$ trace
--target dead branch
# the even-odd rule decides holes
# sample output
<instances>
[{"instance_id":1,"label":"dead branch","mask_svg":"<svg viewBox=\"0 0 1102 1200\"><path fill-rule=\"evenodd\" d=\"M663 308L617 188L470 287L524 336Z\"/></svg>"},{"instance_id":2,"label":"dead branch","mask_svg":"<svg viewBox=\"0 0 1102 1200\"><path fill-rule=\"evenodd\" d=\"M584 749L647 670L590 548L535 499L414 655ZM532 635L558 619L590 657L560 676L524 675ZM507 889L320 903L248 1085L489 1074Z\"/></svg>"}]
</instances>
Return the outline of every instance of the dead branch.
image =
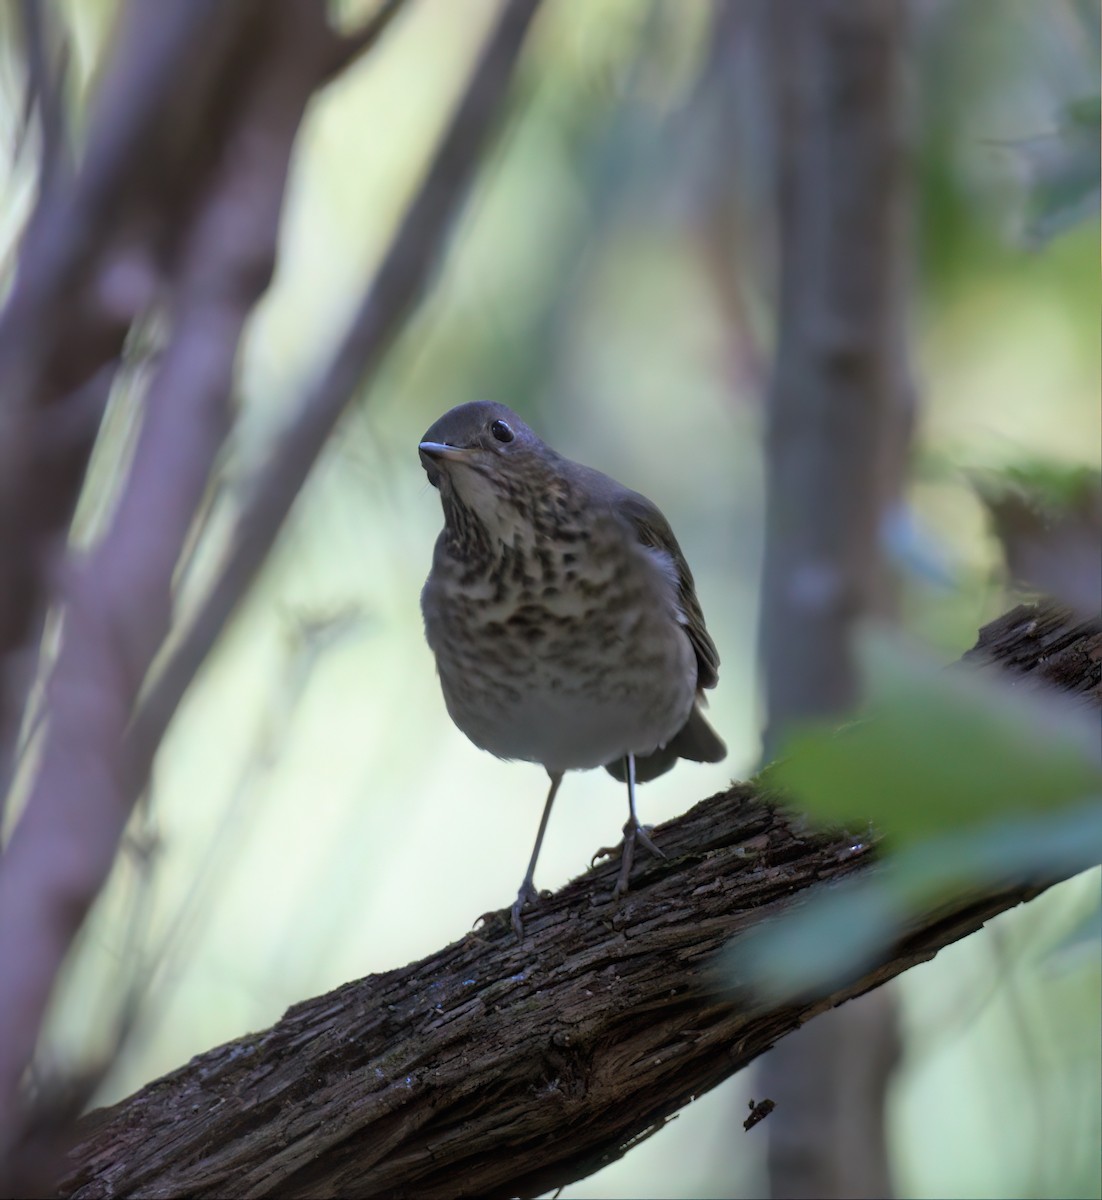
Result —
<instances>
[{"instance_id":1,"label":"dead branch","mask_svg":"<svg viewBox=\"0 0 1102 1200\"><path fill-rule=\"evenodd\" d=\"M381 1197L526 1196L583 1178L662 1126L671 1114L736 1071L815 1015L894 977L1057 881L1018 880L994 894L968 896L910 920L889 955L843 985L779 1006L730 990L716 972L715 957L730 939L807 897L811 887L868 870L872 853L845 836L807 836L753 788L742 785L704 801L659 831L669 861L651 862L619 908L608 901L617 864L592 870L540 904L519 945L505 920L404 968L357 981L294 1007L272 1028L213 1049L122 1102L85 1118L59 1193L65 1197L180 1196ZM1098 704L1102 701L1102 624L1079 623L1064 610L1021 606L986 628L967 658L1026 673Z\"/></svg>"}]
</instances>

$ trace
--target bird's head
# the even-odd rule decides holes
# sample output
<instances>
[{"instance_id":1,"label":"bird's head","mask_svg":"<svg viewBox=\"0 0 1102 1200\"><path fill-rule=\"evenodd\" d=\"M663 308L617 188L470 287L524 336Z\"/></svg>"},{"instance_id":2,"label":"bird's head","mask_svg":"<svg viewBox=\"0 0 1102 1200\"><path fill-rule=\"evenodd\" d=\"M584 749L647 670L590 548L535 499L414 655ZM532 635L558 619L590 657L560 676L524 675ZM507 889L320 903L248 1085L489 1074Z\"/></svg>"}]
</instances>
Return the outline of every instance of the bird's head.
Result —
<instances>
[{"instance_id":1,"label":"bird's head","mask_svg":"<svg viewBox=\"0 0 1102 1200\"><path fill-rule=\"evenodd\" d=\"M419 446L419 455L430 483L440 491L448 526L469 516L477 520L491 535L509 542L519 522L531 518L531 511L557 456L511 409L497 403L478 401L459 405L442 416L426 432Z\"/></svg>"}]
</instances>

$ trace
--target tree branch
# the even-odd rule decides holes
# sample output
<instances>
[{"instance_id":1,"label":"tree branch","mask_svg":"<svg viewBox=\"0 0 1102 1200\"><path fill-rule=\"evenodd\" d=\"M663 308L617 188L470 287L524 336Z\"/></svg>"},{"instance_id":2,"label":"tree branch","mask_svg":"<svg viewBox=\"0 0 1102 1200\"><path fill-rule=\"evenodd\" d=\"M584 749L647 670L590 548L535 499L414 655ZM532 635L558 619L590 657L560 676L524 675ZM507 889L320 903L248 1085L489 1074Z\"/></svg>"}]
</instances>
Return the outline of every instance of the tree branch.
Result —
<instances>
[{"instance_id":1,"label":"tree branch","mask_svg":"<svg viewBox=\"0 0 1102 1200\"><path fill-rule=\"evenodd\" d=\"M224 48L245 17L244 3L182 2L127 7L110 68L98 94L82 168L70 186L43 188L23 239L15 280L0 317L0 572L0 657L22 644L43 602L47 539L67 526L82 480L92 439L58 465L44 471L32 440L36 411L57 407L107 362L118 357L132 313L124 314L90 300L91 282L129 210L123 199L161 159L153 152L169 114L221 60ZM0 703L0 722L19 721L8 704Z\"/></svg>"},{"instance_id":2,"label":"tree branch","mask_svg":"<svg viewBox=\"0 0 1102 1200\"><path fill-rule=\"evenodd\" d=\"M779 1006L747 994L733 996L714 962L729 939L810 896L809 889L868 870L873 853L842 835L807 836L751 786L738 786L702 802L658 833L669 860L649 862L634 889L618 907L609 902L616 863L589 872L539 904L519 945L504 919L410 966L360 980L294 1007L274 1027L213 1049L111 1108L86 1117L59 1193L67 1197L141 1196L428 1197L530 1195L586 1176L656 1130L679 1108L731 1075L813 1016L895 977L1057 881L1022 880L993 894L967 896L911 919L888 956L844 984ZM1101 702L1102 624L1078 623L1063 610L1022 606L986 628L967 660L1002 664Z\"/></svg>"},{"instance_id":3,"label":"tree branch","mask_svg":"<svg viewBox=\"0 0 1102 1200\"><path fill-rule=\"evenodd\" d=\"M171 159L147 177L132 180L124 199L173 214L171 253L164 256L172 336L151 383L136 449L108 531L66 574L61 644L47 687L48 717L30 794L0 863L0 960L17 968L0 972L0 1008L6 1020L0 1043L0 1159L11 1174L32 1181L37 1165L15 1149L22 1140L20 1078L30 1061L52 984L78 928L111 869L127 821L177 703L266 554L305 477L365 371L377 364L422 291L475 171L538 0L508 0L424 183L333 360L276 449L244 510L225 568L135 717L134 703L171 624L174 572L226 430L237 348L244 323L271 276L289 156L306 103L333 69L336 40L315 0L267 0L237 44L224 48L222 76L204 63L206 89L169 109ZM73 234L66 253L24 273L35 296L84 266L86 236ZM181 18L178 4L158 27L159 9L131 6L131 24L155 24L159 46ZM97 198L131 158L111 142L120 165L113 173L91 162ZM125 87L108 75L102 107L108 112ZM390 3L370 28L373 41L398 6ZM149 71L123 57L122 68L148 85ZM98 200L85 205L85 225L106 217ZM142 123L133 121L121 145L141 142ZM45 369L45 360L31 357L19 370ZM4 326L0 328L0 380L3 372Z\"/></svg>"},{"instance_id":4,"label":"tree branch","mask_svg":"<svg viewBox=\"0 0 1102 1200\"><path fill-rule=\"evenodd\" d=\"M128 734L128 748L135 780L144 781L156 748L188 686L264 562L307 475L359 385L376 369L431 276L448 232L473 179L482 146L498 114L527 29L541 0L509 0L485 47L424 180L330 363L302 402L247 494L225 559L209 591L150 686ZM389 17L389 8L375 19Z\"/></svg>"},{"instance_id":5,"label":"tree branch","mask_svg":"<svg viewBox=\"0 0 1102 1200\"><path fill-rule=\"evenodd\" d=\"M37 352L12 340L14 329L35 330L39 304L95 261L99 250L86 244L92 227L106 234L119 223L104 209L103 195L115 196L123 213L147 205L156 212L171 336L149 388L134 457L107 533L87 554L70 556L62 588L63 622L58 654L45 691L48 716L26 805L0 860L0 959L13 968L0 973L0 1009L6 1016L0 1044L0 1160L20 1134L20 1080L31 1058L51 987L77 930L115 861L121 835L146 776L132 770L125 738L138 692L172 621L174 571L228 425L238 343L246 318L267 286L274 262L286 174L302 113L330 68L334 38L323 7L310 0L269 0L247 23L248 6L240 1L218 9L218 28L237 37L218 47L207 45L193 75L184 70L178 41L193 48L191 7L131 5L115 69L105 80L100 105L105 130L90 146L86 180L53 204L80 212L81 220L41 262L33 227L21 273L29 299L14 296L0 331L0 378L42 387L57 331L42 332ZM127 101L138 110L149 92L164 112L156 132L165 136L166 150L133 164L150 131L127 110L118 130L106 119ZM0 511L20 535L24 554L36 543L19 522L26 498ZM83 327L126 324L102 300ZM167 66L181 71L171 87L152 68ZM56 214L47 205L38 234ZM157 747L142 747L147 762Z\"/></svg>"},{"instance_id":6,"label":"tree branch","mask_svg":"<svg viewBox=\"0 0 1102 1200\"><path fill-rule=\"evenodd\" d=\"M26 77L23 124L19 139L20 144L26 140L37 112L40 140L38 191L40 196L49 191L55 174L63 163L68 167L69 145L64 93L69 62L69 43L55 37L54 13L34 0L19 0L18 17L26 67Z\"/></svg>"}]
</instances>

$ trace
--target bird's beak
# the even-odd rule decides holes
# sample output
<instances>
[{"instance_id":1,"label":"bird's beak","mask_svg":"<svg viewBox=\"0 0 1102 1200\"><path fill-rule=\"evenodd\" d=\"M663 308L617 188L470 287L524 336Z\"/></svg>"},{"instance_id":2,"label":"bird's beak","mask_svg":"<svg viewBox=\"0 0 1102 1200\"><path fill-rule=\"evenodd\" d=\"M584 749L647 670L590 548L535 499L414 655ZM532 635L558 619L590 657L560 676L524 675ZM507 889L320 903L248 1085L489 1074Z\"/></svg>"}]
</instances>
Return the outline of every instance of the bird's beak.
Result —
<instances>
[{"instance_id":1,"label":"bird's beak","mask_svg":"<svg viewBox=\"0 0 1102 1200\"><path fill-rule=\"evenodd\" d=\"M448 445L449 444L428 441L424 441L419 444L419 450L421 457L436 461L440 460L462 462L468 460L471 453L470 449Z\"/></svg>"},{"instance_id":2,"label":"bird's beak","mask_svg":"<svg viewBox=\"0 0 1102 1200\"><path fill-rule=\"evenodd\" d=\"M439 489L442 476L446 475L446 470L442 470L441 464L450 462L455 463L469 462L472 451L468 449L431 441L422 441L419 445L419 457L431 485Z\"/></svg>"}]
</instances>

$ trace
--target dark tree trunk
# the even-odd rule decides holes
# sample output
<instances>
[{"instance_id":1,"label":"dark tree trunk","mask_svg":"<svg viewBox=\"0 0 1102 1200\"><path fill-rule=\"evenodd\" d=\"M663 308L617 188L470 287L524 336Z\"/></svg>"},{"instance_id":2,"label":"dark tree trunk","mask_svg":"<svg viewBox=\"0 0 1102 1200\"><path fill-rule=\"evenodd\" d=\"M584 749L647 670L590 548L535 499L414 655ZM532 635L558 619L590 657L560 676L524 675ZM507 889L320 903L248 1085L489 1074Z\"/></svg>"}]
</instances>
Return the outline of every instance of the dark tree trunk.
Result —
<instances>
[{"instance_id":1,"label":"dark tree trunk","mask_svg":"<svg viewBox=\"0 0 1102 1200\"><path fill-rule=\"evenodd\" d=\"M888 514L901 502L913 406L906 351L907 284L910 272L909 196L904 105L904 14L901 0L789 0L771 5L766 15L775 117L781 275L777 355L769 401L767 532L762 590L763 662L767 700L766 757L772 759L789 721L844 712L859 700L854 633L868 617L895 618L895 586L881 549ZM769 1193L780 1200L885 1199L894 1194L883 1120L887 1089L899 1049L895 995L887 988L812 1024L763 1060L756 1086L779 1102L768 1128Z\"/></svg>"}]
</instances>

